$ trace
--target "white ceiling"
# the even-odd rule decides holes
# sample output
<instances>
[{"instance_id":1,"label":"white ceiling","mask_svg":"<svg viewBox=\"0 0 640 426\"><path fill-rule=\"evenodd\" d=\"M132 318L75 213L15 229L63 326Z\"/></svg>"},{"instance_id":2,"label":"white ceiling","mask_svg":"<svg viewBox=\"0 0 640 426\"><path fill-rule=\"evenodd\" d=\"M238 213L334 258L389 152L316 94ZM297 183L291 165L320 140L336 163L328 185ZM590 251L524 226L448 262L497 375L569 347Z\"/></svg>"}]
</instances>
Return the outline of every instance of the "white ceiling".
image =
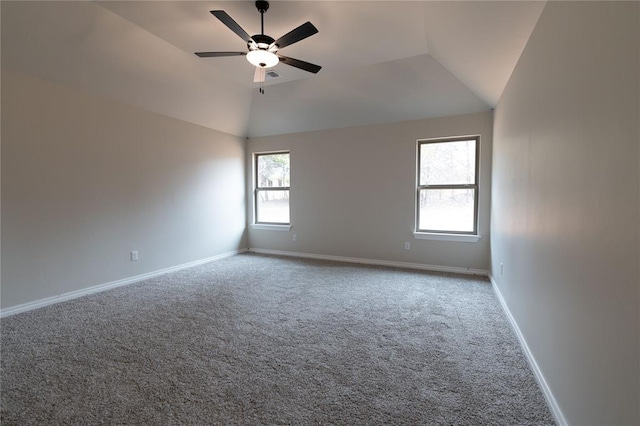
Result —
<instances>
[{"instance_id":1,"label":"white ceiling","mask_svg":"<svg viewBox=\"0 0 640 426\"><path fill-rule=\"evenodd\" d=\"M260 33L260 16L253 1L210 1L2 2L2 66L214 129L242 136L259 136L434 117L483 111L495 106L543 8L545 2L470 1L273 1L265 16L265 33L277 38L306 21L312 21L320 33L282 49L284 55L324 66L316 75L280 63L275 69L282 77L266 82L264 95L259 94L253 79L254 68L242 57L198 58L193 51L244 51L247 45L208 11L223 9L250 34Z\"/></svg>"}]
</instances>

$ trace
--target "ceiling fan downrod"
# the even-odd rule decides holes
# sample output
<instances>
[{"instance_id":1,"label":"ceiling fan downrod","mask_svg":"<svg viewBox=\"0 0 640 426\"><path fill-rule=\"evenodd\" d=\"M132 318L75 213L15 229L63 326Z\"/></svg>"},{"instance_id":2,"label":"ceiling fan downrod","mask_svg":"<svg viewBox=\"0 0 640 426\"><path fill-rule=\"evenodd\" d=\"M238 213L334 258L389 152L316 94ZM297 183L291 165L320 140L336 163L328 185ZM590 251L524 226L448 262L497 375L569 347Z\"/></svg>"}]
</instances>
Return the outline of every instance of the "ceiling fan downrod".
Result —
<instances>
[{"instance_id":1,"label":"ceiling fan downrod","mask_svg":"<svg viewBox=\"0 0 640 426\"><path fill-rule=\"evenodd\" d=\"M255 5L261 15L261 34L264 35L264 14L269 8L269 1L260 0L255 2Z\"/></svg>"}]
</instances>

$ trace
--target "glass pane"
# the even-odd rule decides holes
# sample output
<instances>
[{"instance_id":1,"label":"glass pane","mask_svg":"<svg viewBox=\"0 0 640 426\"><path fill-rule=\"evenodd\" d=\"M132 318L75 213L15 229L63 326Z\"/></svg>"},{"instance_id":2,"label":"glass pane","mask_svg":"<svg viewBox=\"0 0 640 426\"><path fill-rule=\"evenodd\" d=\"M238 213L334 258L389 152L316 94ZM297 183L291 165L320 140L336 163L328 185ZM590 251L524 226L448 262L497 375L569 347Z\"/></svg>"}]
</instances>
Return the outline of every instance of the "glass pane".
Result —
<instances>
[{"instance_id":1,"label":"glass pane","mask_svg":"<svg viewBox=\"0 0 640 426\"><path fill-rule=\"evenodd\" d=\"M256 222L261 223L289 223L290 219L289 210L289 190L279 191L272 191L264 190L262 191L258 191L257 204L257 215Z\"/></svg>"},{"instance_id":2,"label":"glass pane","mask_svg":"<svg viewBox=\"0 0 640 426\"><path fill-rule=\"evenodd\" d=\"M474 232L474 205L475 189L422 189L420 193L419 218L419 230L443 231Z\"/></svg>"},{"instance_id":3,"label":"glass pane","mask_svg":"<svg viewBox=\"0 0 640 426\"><path fill-rule=\"evenodd\" d=\"M475 184L476 146L476 139L471 140L450 142L426 143L420 144L420 185L457 184Z\"/></svg>"},{"instance_id":4,"label":"glass pane","mask_svg":"<svg viewBox=\"0 0 640 426\"><path fill-rule=\"evenodd\" d=\"M258 181L257 182L258 188L277 187L290 187L290 155L287 153L281 153L279 154L272 154L258 155L257 168L258 176Z\"/></svg>"}]
</instances>

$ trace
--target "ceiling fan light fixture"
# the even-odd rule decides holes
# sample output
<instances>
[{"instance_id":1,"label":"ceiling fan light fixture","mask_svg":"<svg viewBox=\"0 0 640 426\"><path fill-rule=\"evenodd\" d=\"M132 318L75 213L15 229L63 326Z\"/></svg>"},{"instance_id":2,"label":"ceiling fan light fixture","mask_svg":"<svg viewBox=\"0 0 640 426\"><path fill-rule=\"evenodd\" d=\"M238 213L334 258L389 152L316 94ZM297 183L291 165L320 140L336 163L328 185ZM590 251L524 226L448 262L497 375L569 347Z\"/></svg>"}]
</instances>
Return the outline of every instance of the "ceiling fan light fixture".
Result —
<instances>
[{"instance_id":1,"label":"ceiling fan light fixture","mask_svg":"<svg viewBox=\"0 0 640 426\"><path fill-rule=\"evenodd\" d=\"M264 50L253 50L248 52L246 56L247 60L253 65L257 67L265 68L269 68L273 67L278 64L279 60L278 56L270 51Z\"/></svg>"}]
</instances>

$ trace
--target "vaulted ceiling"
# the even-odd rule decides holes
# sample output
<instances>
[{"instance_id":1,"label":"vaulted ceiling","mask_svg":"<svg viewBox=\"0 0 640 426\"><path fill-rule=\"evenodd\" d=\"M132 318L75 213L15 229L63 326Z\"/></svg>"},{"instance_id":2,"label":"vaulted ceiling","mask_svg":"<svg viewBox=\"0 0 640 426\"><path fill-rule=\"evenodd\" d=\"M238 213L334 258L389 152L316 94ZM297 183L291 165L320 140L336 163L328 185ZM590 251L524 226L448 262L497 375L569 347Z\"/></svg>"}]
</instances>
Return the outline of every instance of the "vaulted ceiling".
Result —
<instances>
[{"instance_id":1,"label":"vaulted ceiling","mask_svg":"<svg viewBox=\"0 0 640 426\"><path fill-rule=\"evenodd\" d=\"M282 54L324 66L316 75L280 63L275 69L281 77L265 82L265 94L260 94L253 80L254 69L242 56L204 59L193 55L197 51L244 51L247 45L208 11L224 10L250 34L260 33L260 16L253 1L210 1L2 2L2 67L27 74L214 129L242 136L259 136L463 114L488 110L495 106L544 7L545 2L469 1L273 1L264 16L265 32L275 38L310 20L320 33L283 49Z\"/></svg>"}]
</instances>

